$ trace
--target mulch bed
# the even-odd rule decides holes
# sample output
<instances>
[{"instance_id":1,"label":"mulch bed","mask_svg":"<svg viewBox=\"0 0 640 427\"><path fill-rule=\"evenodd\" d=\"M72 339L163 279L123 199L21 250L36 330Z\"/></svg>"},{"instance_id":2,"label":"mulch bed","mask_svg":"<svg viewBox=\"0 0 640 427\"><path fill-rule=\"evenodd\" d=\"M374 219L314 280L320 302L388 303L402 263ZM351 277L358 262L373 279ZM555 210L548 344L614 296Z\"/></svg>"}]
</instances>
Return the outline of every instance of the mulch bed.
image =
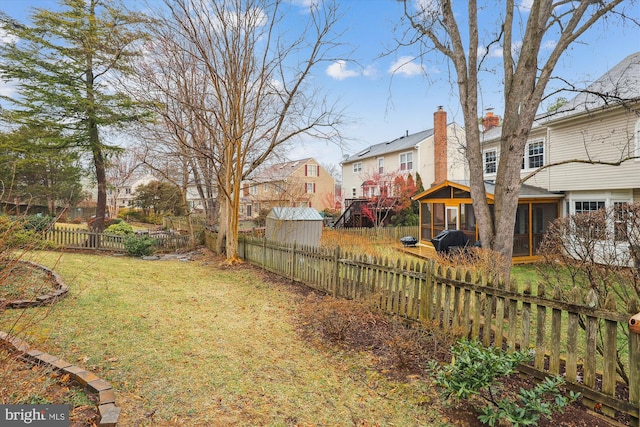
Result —
<instances>
[{"instance_id":1,"label":"mulch bed","mask_svg":"<svg viewBox=\"0 0 640 427\"><path fill-rule=\"evenodd\" d=\"M413 328L401 322L405 332L401 332L399 322L390 319L386 314L367 322L366 328L356 327L339 340L324 336L324 341L321 345L327 344L337 346L348 351L369 351L375 354L378 361L377 370L394 379L400 381L431 381L425 368L429 360L436 360L441 363L450 363L452 355L449 350L454 341L449 337L439 333L423 332L419 333L414 331L423 328ZM564 413L555 413L550 420L542 419L538 425L544 427L605 427L629 425L623 417L615 420L590 410L578 401L565 408ZM264 280L287 288L300 296L303 311L305 300L312 299L311 306L315 308L321 299L330 297L322 295L317 297L313 290L272 273L245 264L241 268L253 268ZM443 414L451 424L472 427L486 427L478 419L478 414L470 402L461 402L440 408ZM504 392L516 393L520 388L531 389L536 385L535 379L521 374L514 374L501 380L500 386ZM318 331L313 323L300 319L298 326L301 336L314 345L318 345ZM410 338L423 342L422 348L418 351L401 347L401 341L397 339L398 334L408 334ZM390 348L380 343L394 343L400 347ZM402 363L398 364L398 357L402 353Z\"/></svg>"}]
</instances>

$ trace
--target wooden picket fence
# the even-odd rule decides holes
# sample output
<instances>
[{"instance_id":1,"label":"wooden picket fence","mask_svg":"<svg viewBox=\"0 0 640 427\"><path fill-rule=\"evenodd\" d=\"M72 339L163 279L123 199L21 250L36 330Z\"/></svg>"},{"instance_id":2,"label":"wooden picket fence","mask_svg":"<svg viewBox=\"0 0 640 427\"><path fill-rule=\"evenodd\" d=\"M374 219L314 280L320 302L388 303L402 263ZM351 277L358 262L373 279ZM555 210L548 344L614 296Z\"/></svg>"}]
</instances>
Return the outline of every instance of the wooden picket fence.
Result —
<instances>
[{"instance_id":1,"label":"wooden picket fence","mask_svg":"<svg viewBox=\"0 0 640 427\"><path fill-rule=\"evenodd\" d=\"M639 311L637 302L632 302L628 307L618 308L613 299L607 301L604 309L594 308L593 301L581 301L577 291L565 296L560 289L547 289L539 284L534 291L530 285L521 290L516 287L493 282L481 274L437 265L434 261L396 262L344 253L337 249L284 246L261 238L241 237L238 254L246 261L336 297L373 300L385 312L441 329L449 333L482 341L485 345L510 350L528 349L535 355L532 364L520 366L522 372L540 378L553 374L563 375L569 388L582 394L584 404L613 417L616 413L625 415L633 426L638 426L640 401L640 335L628 332L628 318ZM616 352L626 355L623 361L626 382L617 370Z\"/></svg>"},{"instance_id":2,"label":"wooden picket fence","mask_svg":"<svg viewBox=\"0 0 640 427\"><path fill-rule=\"evenodd\" d=\"M74 229L53 228L45 233L44 238L63 248L74 249L98 250L120 252L126 252L126 248L124 244L125 236L105 233L97 233L91 230L79 229ZM162 232L149 231L141 234L154 239L156 249L160 251L171 251L186 248L190 248L193 244L188 235L172 235Z\"/></svg>"},{"instance_id":3,"label":"wooden picket fence","mask_svg":"<svg viewBox=\"0 0 640 427\"><path fill-rule=\"evenodd\" d=\"M336 229L344 239L346 244L348 244L351 237L356 236L361 237L373 242L380 241L399 241L400 238L407 236L419 237L419 226L401 226L397 227L383 227L373 228L369 227L355 228L344 228Z\"/></svg>"}]
</instances>

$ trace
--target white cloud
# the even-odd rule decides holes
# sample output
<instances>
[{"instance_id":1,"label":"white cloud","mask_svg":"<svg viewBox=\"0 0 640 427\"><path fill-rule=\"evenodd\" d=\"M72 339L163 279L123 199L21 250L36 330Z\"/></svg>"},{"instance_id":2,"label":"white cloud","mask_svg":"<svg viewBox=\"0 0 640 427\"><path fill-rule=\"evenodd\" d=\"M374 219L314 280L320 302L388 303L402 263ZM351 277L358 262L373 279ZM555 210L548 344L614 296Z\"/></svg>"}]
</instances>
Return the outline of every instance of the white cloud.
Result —
<instances>
[{"instance_id":1,"label":"white cloud","mask_svg":"<svg viewBox=\"0 0 640 427\"><path fill-rule=\"evenodd\" d=\"M337 80L343 80L351 77L355 77L361 75L356 71L347 69L346 61L342 60L338 60L327 67L326 72L329 76Z\"/></svg>"},{"instance_id":2,"label":"white cloud","mask_svg":"<svg viewBox=\"0 0 640 427\"><path fill-rule=\"evenodd\" d=\"M518 6L518 9L522 12L529 12L531 9L533 4L533 0L522 0Z\"/></svg>"},{"instance_id":3,"label":"white cloud","mask_svg":"<svg viewBox=\"0 0 640 427\"><path fill-rule=\"evenodd\" d=\"M377 71L374 66L370 65L369 65L362 71L362 75L366 77L374 77L377 75Z\"/></svg>"},{"instance_id":4,"label":"white cloud","mask_svg":"<svg viewBox=\"0 0 640 427\"><path fill-rule=\"evenodd\" d=\"M0 95L5 96L11 98L15 96L17 92L17 84L18 84L17 80L12 79L8 81L4 81L0 80Z\"/></svg>"},{"instance_id":5,"label":"white cloud","mask_svg":"<svg viewBox=\"0 0 640 427\"><path fill-rule=\"evenodd\" d=\"M404 56L399 58L393 63L391 65L389 69L389 73L394 74L399 74L408 77L424 74L425 70L423 65L417 62L415 62L415 58L408 56Z\"/></svg>"},{"instance_id":6,"label":"white cloud","mask_svg":"<svg viewBox=\"0 0 640 427\"><path fill-rule=\"evenodd\" d=\"M436 0L415 0L415 5L416 9L420 12L421 17L424 19L432 19L440 15L440 2Z\"/></svg>"},{"instance_id":7,"label":"white cloud","mask_svg":"<svg viewBox=\"0 0 640 427\"><path fill-rule=\"evenodd\" d=\"M15 43L18 39L15 35L11 34L4 28L0 27L0 44L5 45L3 44L8 44Z\"/></svg>"}]
</instances>

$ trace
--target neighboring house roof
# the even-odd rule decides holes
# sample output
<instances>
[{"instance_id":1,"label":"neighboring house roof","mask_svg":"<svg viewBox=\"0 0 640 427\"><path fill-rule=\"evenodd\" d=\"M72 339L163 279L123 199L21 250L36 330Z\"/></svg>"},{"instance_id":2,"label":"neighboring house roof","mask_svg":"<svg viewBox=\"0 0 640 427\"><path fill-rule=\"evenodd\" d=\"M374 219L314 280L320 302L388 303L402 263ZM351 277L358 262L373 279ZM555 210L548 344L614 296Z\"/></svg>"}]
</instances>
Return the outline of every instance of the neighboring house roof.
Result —
<instances>
[{"instance_id":1,"label":"neighboring house roof","mask_svg":"<svg viewBox=\"0 0 640 427\"><path fill-rule=\"evenodd\" d=\"M317 220L321 221L323 220L322 216L318 212L318 211L312 208L302 207L274 207L266 218L278 220L293 221L313 221Z\"/></svg>"},{"instance_id":2,"label":"neighboring house roof","mask_svg":"<svg viewBox=\"0 0 640 427\"><path fill-rule=\"evenodd\" d=\"M502 128L501 124L500 126L493 127L488 130L484 132L481 132L480 135L481 142L488 141L492 141L497 139L501 137Z\"/></svg>"},{"instance_id":3,"label":"neighboring house roof","mask_svg":"<svg viewBox=\"0 0 640 427\"><path fill-rule=\"evenodd\" d=\"M252 176L248 181L260 183L278 181L282 181L288 177L299 168L299 167L314 159L310 158L303 159L274 164L259 172Z\"/></svg>"},{"instance_id":4,"label":"neighboring house roof","mask_svg":"<svg viewBox=\"0 0 640 427\"><path fill-rule=\"evenodd\" d=\"M423 140L433 135L435 129L431 129L400 137L391 141L381 143L373 145L355 154L348 157L340 163L349 163L390 153L391 153L414 148L419 143Z\"/></svg>"},{"instance_id":5,"label":"neighboring house roof","mask_svg":"<svg viewBox=\"0 0 640 427\"><path fill-rule=\"evenodd\" d=\"M581 92L561 107L553 115L543 114L544 118L549 121L564 118L599 109L607 108L622 103L640 99L640 51L628 56Z\"/></svg>"},{"instance_id":6,"label":"neighboring house roof","mask_svg":"<svg viewBox=\"0 0 640 427\"><path fill-rule=\"evenodd\" d=\"M623 104L627 102L640 100L640 51L628 56L564 105L554 112L546 112L539 114L532 126L532 130L541 127L548 123L573 117L582 114ZM501 137L502 126L492 128L481 134L481 142L495 141Z\"/></svg>"}]
</instances>

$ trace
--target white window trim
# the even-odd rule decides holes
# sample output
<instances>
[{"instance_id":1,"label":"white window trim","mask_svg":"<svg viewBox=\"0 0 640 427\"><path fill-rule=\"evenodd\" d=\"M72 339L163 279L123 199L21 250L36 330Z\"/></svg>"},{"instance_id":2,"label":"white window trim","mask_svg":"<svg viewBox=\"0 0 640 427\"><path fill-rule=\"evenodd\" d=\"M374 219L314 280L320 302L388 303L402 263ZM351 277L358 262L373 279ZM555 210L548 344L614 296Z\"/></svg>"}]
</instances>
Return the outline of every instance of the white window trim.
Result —
<instances>
[{"instance_id":1,"label":"white window trim","mask_svg":"<svg viewBox=\"0 0 640 427\"><path fill-rule=\"evenodd\" d=\"M498 152L497 148L493 148L491 149L487 149L482 152L483 170L483 174L486 175L492 175L490 176L497 174L498 164ZM487 165L486 160L486 154L494 151L495 155L495 172L487 172L486 165Z\"/></svg>"},{"instance_id":2,"label":"white window trim","mask_svg":"<svg viewBox=\"0 0 640 427\"><path fill-rule=\"evenodd\" d=\"M528 141L527 142L523 156L524 168L521 169L524 171L529 171L536 170L543 166L547 164L546 157L546 144L544 138L541 138ZM529 166L529 158L530 160L529 151L530 145L536 143L542 143L542 165L537 167L531 168Z\"/></svg>"},{"instance_id":3,"label":"white window trim","mask_svg":"<svg viewBox=\"0 0 640 427\"><path fill-rule=\"evenodd\" d=\"M402 171L413 171L414 169L414 163L413 154L412 150L407 152L399 153L399 170ZM406 159L404 163L402 160L402 155L406 156L411 155L411 168L407 167L404 170L402 167L403 164L407 164L408 162Z\"/></svg>"},{"instance_id":4,"label":"white window trim","mask_svg":"<svg viewBox=\"0 0 640 427\"><path fill-rule=\"evenodd\" d=\"M354 173L358 173L362 171L362 162L357 162L353 164L353 171Z\"/></svg>"}]
</instances>

